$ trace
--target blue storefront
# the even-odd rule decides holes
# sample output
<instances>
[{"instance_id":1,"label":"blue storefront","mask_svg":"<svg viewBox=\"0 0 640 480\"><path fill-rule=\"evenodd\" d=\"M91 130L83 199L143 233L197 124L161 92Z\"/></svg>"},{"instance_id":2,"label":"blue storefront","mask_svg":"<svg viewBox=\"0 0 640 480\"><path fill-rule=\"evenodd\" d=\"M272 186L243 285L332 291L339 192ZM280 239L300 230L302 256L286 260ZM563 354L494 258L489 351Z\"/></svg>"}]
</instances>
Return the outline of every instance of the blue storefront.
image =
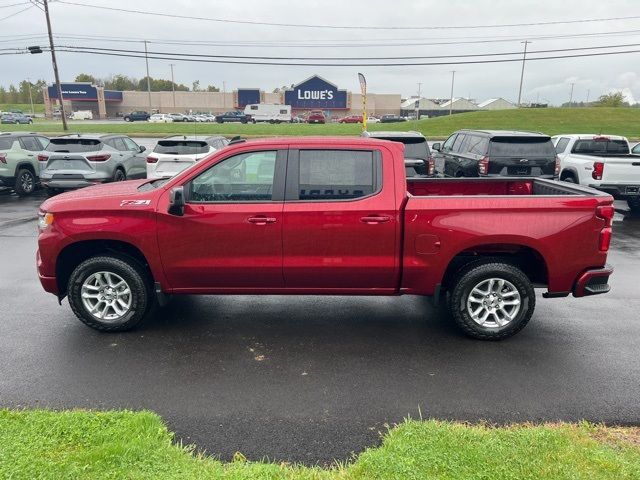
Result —
<instances>
[{"instance_id":1,"label":"blue storefront","mask_svg":"<svg viewBox=\"0 0 640 480\"><path fill-rule=\"evenodd\" d=\"M333 110L346 110L350 108L348 95L346 90L341 90L334 84L317 75L315 75L295 85L290 89L285 91L284 99L286 104L291 106L293 111L300 110L322 110L329 113Z\"/></svg>"},{"instance_id":2,"label":"blue storefront","mask_svg":"<svg viewBox=\"0 0 640 480\"><path fill-rule=\"evenodd\" d=\"M99 116L101 108L106 113L108 108L108 104L114 105L123 102L123 91L105 90L89 83L62 83L61 86L63 100L71 103L72 110L92 110L94 114ZM48 95L50 102L56 102L58 98L58 92L55 85L50 85L47 90Z\"/></svg>"}]
</instances>

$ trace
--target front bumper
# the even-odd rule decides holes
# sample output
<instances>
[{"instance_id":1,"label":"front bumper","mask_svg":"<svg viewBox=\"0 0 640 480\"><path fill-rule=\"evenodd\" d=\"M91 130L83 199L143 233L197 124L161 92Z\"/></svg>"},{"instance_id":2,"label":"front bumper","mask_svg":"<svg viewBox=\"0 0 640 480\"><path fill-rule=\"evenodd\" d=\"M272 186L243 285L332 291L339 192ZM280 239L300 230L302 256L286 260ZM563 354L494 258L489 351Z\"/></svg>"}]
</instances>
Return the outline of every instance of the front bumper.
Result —
<instances>
[{"instance_id":1,"label":"front bumper","mask_svg":"<svg viewBox=\"0 0 640 480\"><path fill-rule=\"evenodd\" d=\"M640 195L640 184L601 184L599 185L589 185L589 187L602 191L611 195L617 199L639 197Z\"/></svg>"},{"instance_id":2,"label":"front bumper","mask_svg":"<svg viewBox=\"0 0 640 480\"><path fill-rule=\"evenodd\" d=\"M36 253L36 265L40 282L42 286L45 291L57 295L58 293L58 286L56 277L49 276L43 275L42 271L43 269L43 263L42 259L40 255L40 249Z\"/></svg>"},{"instance_id":3,"label":"front bumper","mask_svg":"<svg viewBox=\"0 0 640 480\"><path fill-rule=\"evenodd\" d=\"M613 272L613 267L607 264L604 267L596 269L590 269L581 274L576 281L573 291L573 297L579 297L588 296L606 293L610 291L610 287L608 283L608 278Z\"/></svg>"}]
</instances>

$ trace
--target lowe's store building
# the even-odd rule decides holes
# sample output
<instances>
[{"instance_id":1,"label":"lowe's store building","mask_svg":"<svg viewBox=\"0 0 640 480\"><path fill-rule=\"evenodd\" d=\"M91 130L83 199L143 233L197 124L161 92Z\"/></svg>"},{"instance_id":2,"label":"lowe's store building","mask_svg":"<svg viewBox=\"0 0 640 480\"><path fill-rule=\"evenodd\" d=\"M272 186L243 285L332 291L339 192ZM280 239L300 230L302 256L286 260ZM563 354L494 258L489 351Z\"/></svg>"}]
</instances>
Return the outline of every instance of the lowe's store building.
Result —
<instances>
[{"instance_id":1,"label":"lowe's store building","mask_svg":"<svg viewBox=\"0 0 640 480\"><path fill-rule=\"evenodd\" d=\"M164 113L186 113L193 112L221 113L226 111L243 109L248 104L260 103L283 104L291 105L293 114L314 110L322 110L329 117L342 117L348 115L362 113L362 95L342 89L317 74L284 91L273 93L256 88L241 88L228 92L193 92L175 91L151 92L151 101L147 91L112 91L86 83L62 83L62 94L66 112L81 110L91 110L95 118L106 118L115 117L131 111L140 110ZM367 94L367 109L369 114L378 116L386 114L399 114L401 109L401 94ZM58 95L54 85L44 89L45 103L45 112L48 117L52 116Z\"/></svg>"}]
</instances>

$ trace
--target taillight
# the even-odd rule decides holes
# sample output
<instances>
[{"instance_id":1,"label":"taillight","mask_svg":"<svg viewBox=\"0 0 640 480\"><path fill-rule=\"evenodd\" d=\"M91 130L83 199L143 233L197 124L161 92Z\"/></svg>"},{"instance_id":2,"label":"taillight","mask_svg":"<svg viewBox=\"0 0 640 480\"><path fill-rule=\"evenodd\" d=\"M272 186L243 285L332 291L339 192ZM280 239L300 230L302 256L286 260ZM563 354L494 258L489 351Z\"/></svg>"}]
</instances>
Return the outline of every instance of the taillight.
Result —
<instances>
[{"instance_id":1,"label":"taillight","mask_svg":"<svg viewBox=\"0 0 640 480\"><path fill-rule=\"evenodd\" d=\"M609 205L610 206L600 206L596 208L596 217L601 219L605 221L605 226L601 229L599 237L599 249L601 252L605 252L609 250L612 234L612 224L615 211L614 207Z\"/></svg>"},{"instance_id":2,"label":"taillight","mask_svg":"<svg viewBox=\"0 0 640 480\"><path fill-rule=\"evenodd\" d=\"M0 153L0 163L7 164L6 158L6 154Z\"/></svg>"},{"instance_id":3,"label":"taillight","mask_svg":"<svg viewBox=\"0 0 640 480\"><path fill-rule=\"evenodd\" d=\"M484 157L479 161L478 166L478 170L480 175L487 175L489 171L489 157Z\"/></svg>"},{"instance_id":4,"label":"taillight","mask_svg":"<svg viewBox=\"0 0 640 480\"><path fill-rule=\"evenodd\" d=\"M435 160L434 158L430 156L427 161L428 169L428 174L429 176L433 176L435 173Z\"/></svg>"},{"instance_id":5,"label":"taillight","mask_svg":"<svg viewBox=\"0 0 640 480\"><path fill-rule=\"evenodd\" d=\"M87 160L95 162L101 162L109 160L111 156L110 154L102 154L98 155L86 156Z\"/></svg>"},{"instance_id":6,"label":"taillight","mask_svg":"<svg viewBox=\"0 0 640 480\"><path fill-rule=\"evenodd\" d=\"M556 156L555 165L554 175L555 177L559 177L560 171L560 160L558 156Z\"/></svg>"},{"instance_id":7,"label":"taillight","mask_svg":"<svg viewBox=\"0 0 640 480\"><path fill-rule=\"evenodd\" d=\"M44 162L48 161L49 157L47 155L39 154L37 157L38 161L43 162Z\"/></svg>"},{"instance_id":8,"label":"taillight","mask_svg":"<svg viewBox=\"0 0 640 480\"><path fill-rule=\"evenodd\" d=\"M594 162L592 174L592 178L596 180L600 180L603 178L604 164L603 162Z\"/></svg>"},{"instance_id":9,"label":"taillight","mask_svg":"<svg viewBox=\"0 0 640 480\"><path fill-rule=\"evenodd\" d=\"M147 156L146 159L146 163L151 164L157 163L158 159L158 158L150 156Z\"/></svg>"}]
</instances>

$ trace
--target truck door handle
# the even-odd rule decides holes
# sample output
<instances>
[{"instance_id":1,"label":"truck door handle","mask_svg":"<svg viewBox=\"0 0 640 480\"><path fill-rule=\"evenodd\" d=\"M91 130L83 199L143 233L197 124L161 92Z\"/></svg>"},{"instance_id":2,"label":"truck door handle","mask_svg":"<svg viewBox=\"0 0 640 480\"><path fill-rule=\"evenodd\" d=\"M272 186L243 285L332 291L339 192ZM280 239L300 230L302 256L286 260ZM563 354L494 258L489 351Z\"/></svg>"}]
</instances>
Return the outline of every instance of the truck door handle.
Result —
<instances>
[{"instance_id":1,"label":"truck door handle","mask_svg":"<svg viewBox=\"0 0 640 480\"><path fill-rule=\"evenodd\" d=\"M362 223L369 224L375 224L388 222L391 218L389 216L379 215L370 215L372 216L367 216L363 217L360 219Z\"/></svg>"},{"instance_id":2,"label":"truck door handle","mask_svg":"<svg viewBox=\"0 0 640 480\"><path fill-rule=\"evenodd\" d=\"M249 217L247 221L250 223L257 225L264 225L274 223L276 222L276 218L263 216L257 216L253 217Z\"/></svg>"}]
</instances>

